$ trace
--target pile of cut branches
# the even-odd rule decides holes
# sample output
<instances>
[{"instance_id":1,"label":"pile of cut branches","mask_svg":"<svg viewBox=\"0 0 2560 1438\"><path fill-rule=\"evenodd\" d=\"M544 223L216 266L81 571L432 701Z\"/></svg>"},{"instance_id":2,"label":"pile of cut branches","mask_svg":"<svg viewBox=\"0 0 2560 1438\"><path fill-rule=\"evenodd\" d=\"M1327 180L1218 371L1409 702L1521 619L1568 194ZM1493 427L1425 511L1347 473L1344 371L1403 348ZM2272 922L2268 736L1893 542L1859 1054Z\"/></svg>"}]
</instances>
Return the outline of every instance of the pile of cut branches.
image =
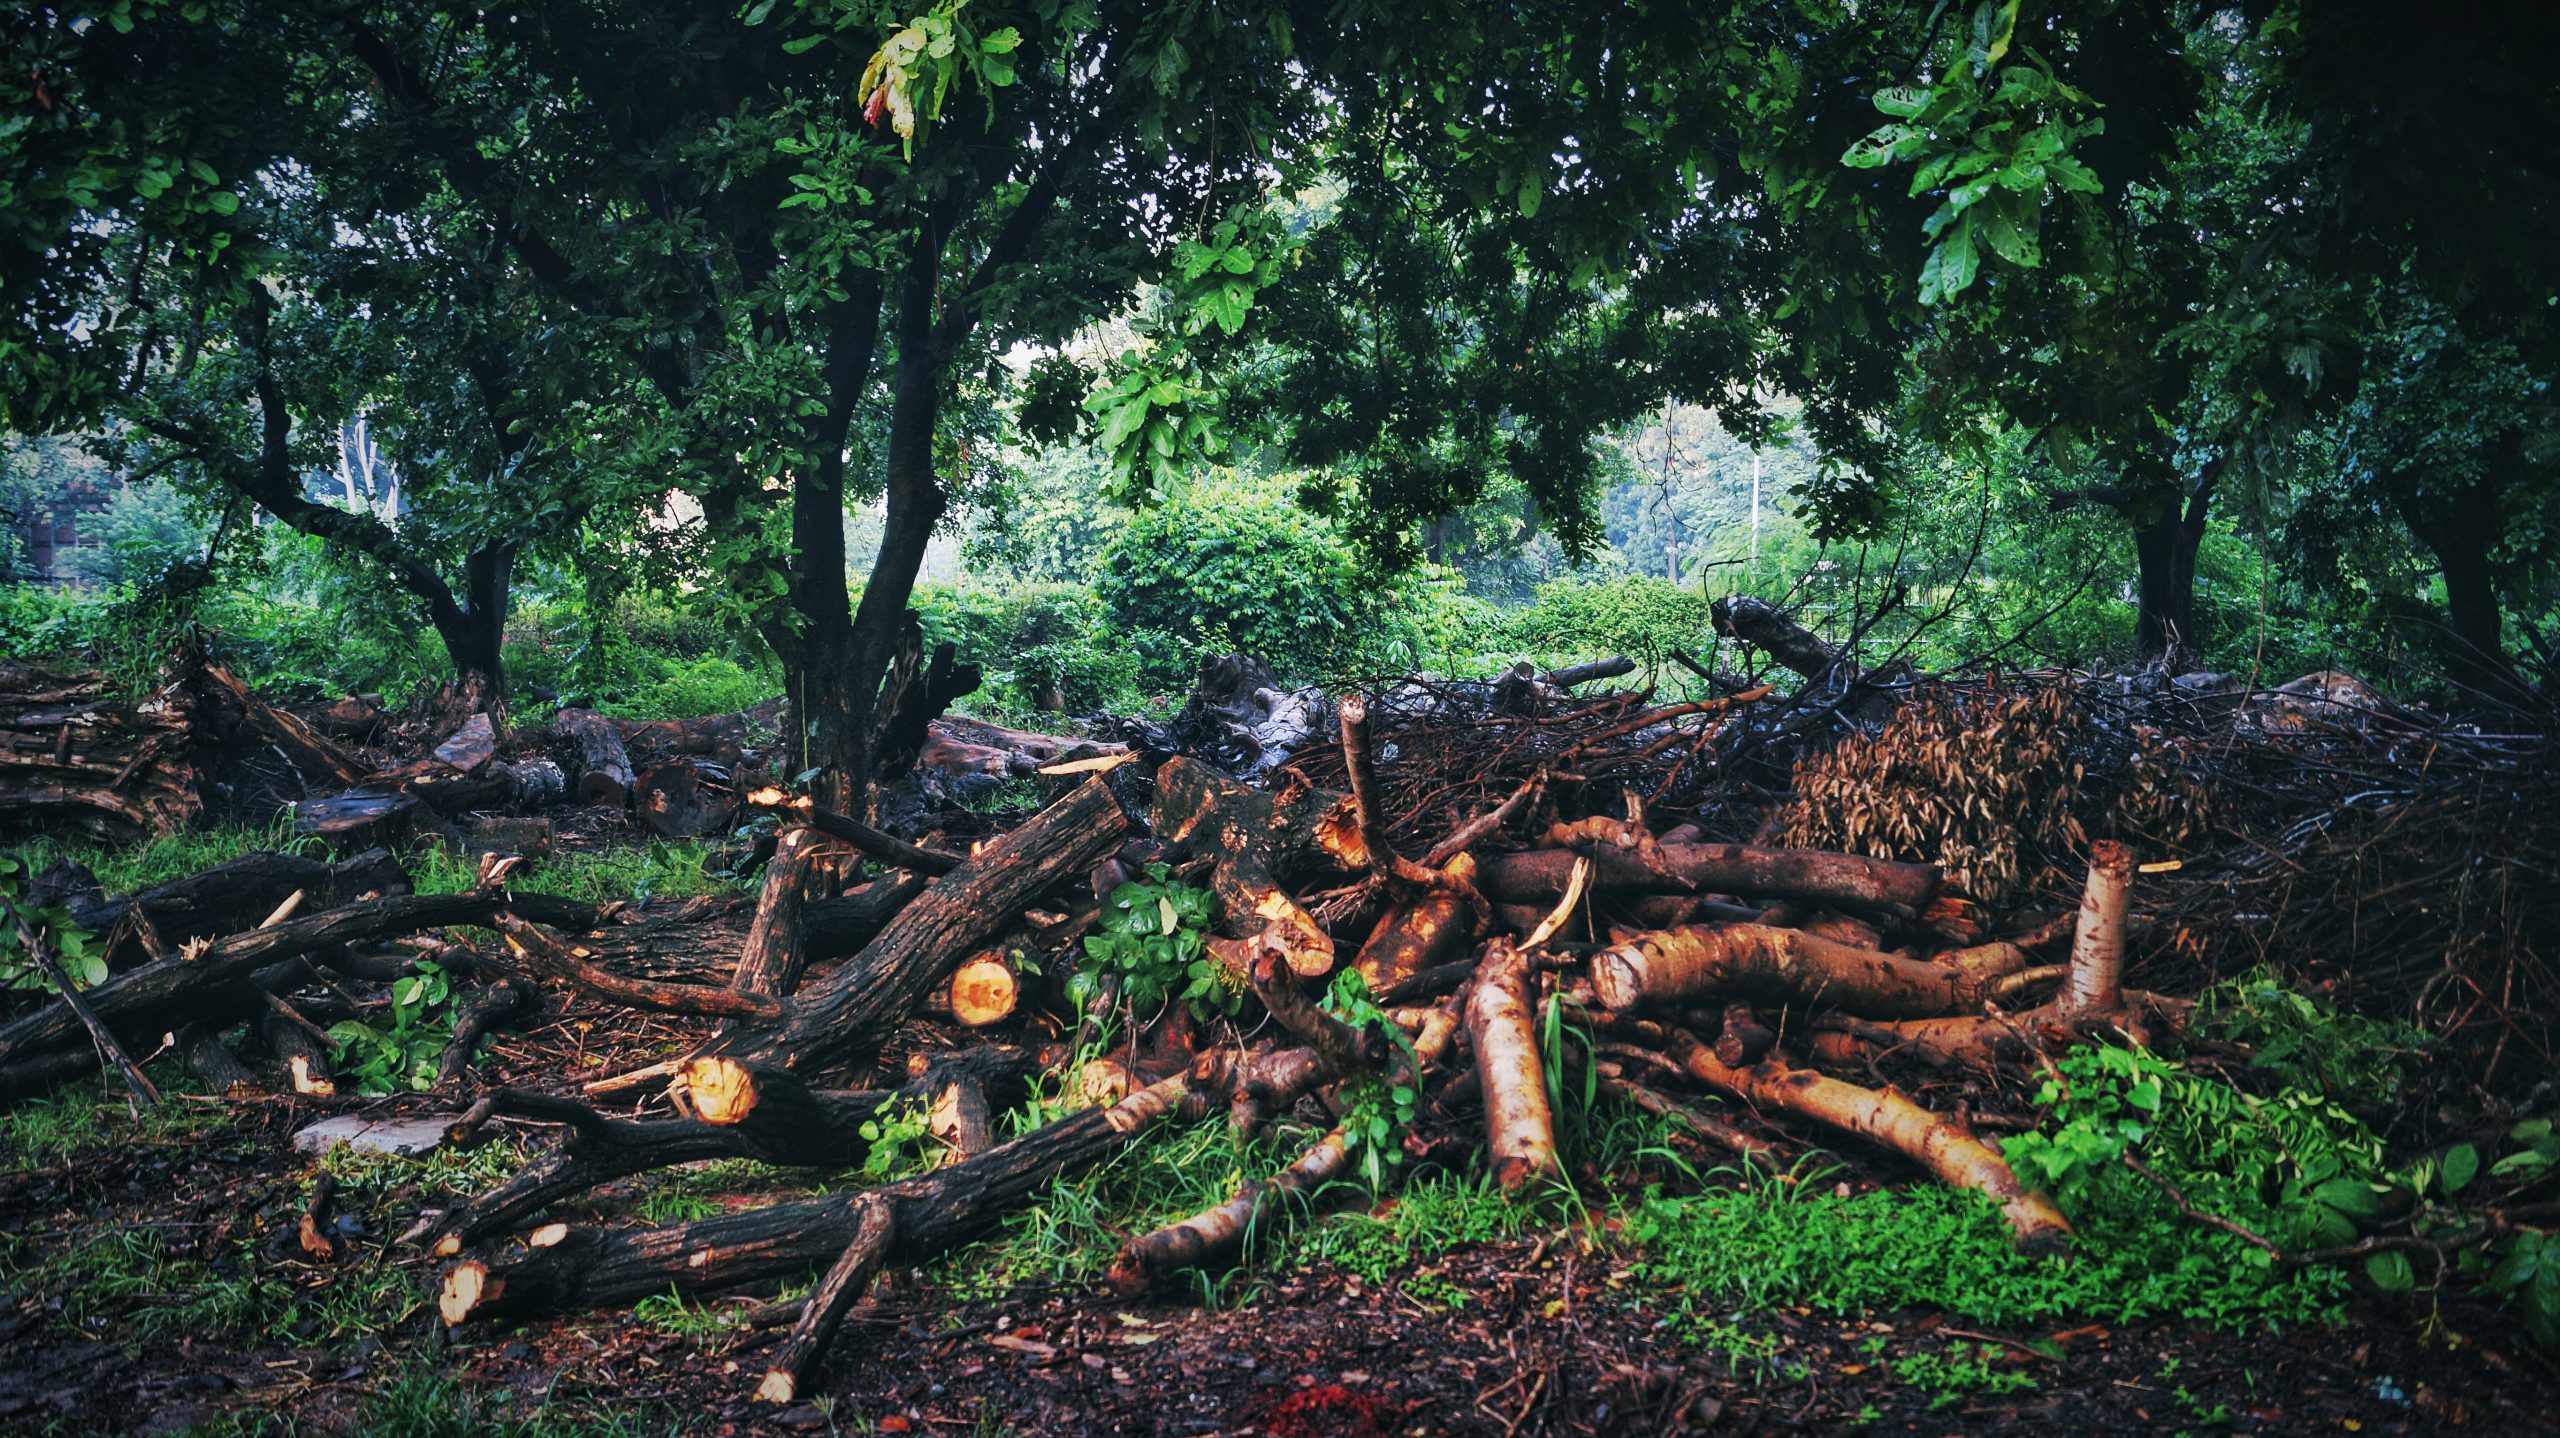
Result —
<instances>
[{"instance_id":1,"label":"pile of cut branches","mask_svg":"<svg viewBox=\"0 0 2560 1438\"><path fill-rule=\"evenodd\" d=\"M1548 1088L1554 1062L1749 1159L1806 1128L1856 1136L1996 1200L2028 1248L2066 1243L2065 1220L1963 1124L1868 1076L1874 1045L1929 1049L1950 1063L2006 1064L2064 1035L2153 1025L2158 1007L2120 988L2126 861L2103 852L2072 962L2039 964L2027 944L1991 938L1931 865L1719 843L1645 821L1662 773L1709 763L1717 726L1758 695L1655 707L1639 692L1574 700L1567 685L1529 679L1506 695L1402 686L1373 700L1398 718L1391 742L1372 742L1369 694L1340 699L1326 744L1253 786L1193 758L1121 751L1052 765L1045 808L965 855L906 840L769 788L745 797L783 822L743 933L693 906L669 916L510 892L500 863L475 894L376 893L186 944L0 1028L0 1079L15 1093L103 1061L140 1079L131 1056L174 1038L207 1073L227 1069L220 1034L251 1018L285 1049L352 990L435 974L458 985L465 1020L439 1082L468 1103L446 1140L470 1144L508 1123L550 1125L561 1137L505 1185L422 1215L409 1238L444 1258L436 1304L448 1324L780 1283L824 1269L817 1291L771 1318L791 1325L760 1382L766 1398L800 1396L848 1309L884 1264L915 1265L980 1234L1055 1178L1102 1163L1154 1127L1219 1117L1245 1129L1312 1113L1323 1136L1296 1161L1211 1210L1127 1241L1111 1276L1125 1290L1221 1261L1385 1144L1440 1165L1470 1161L1445 1135L1461 1130L1507 1189L1563 1182ZM947 1136L952 1162L900 1182L665 1225L565 1217L564 1201L664 1166L727 1156L835 1173L860 1164L893 1117L919 1109ZM546 994L679 1018L695 1025L688 1053L572 1092L476 1088L468 1047L490 1027L541 1009ZM1052 1119L999 1143L989 1117L1037 1090ZM1171 897L1196 880L1213 934L1184 925ZM456 925L496 935L493 943L407 939ZM1539 1028L1576 1024L1593 1042L1557 1049ZM1141 983L1143 937L1176 973ZM1737 1122L1708 1113L1705 1094L1762 1115ZM1470 742L1448 732L1462 704L1475 714Z\"/></svg>"},{"instance_id":2,"label":"pile of cut branches","mask_svg":"<svg viewBox=\"0 0 2560 1438\"><path fill-rule=\"evenodd\" d=\"M187 891L82 902L114 919L119 973L0 1025L0 1096L105 1066L152 1100L136 1057L173 1045L216 1093L262 1082L232 1047L257 1041L303 1093L326 1094L332 1022L451 985L458 1019L450 1043L410 1067L452 1101L444 1141L467 1145L524 1124L556 1137L504 1185L420 1213L406 1240L437 1256L435 1307L448 1325L822 1279L807 1298L768 1304L757 1326L787 1329L758 1380L761 1397L795 1401L876 1273L921 1263L983 1234L1052 1183L1123 1154L1151 1129L1218 1119L1249 1133L1290 1115L1320 1135L1295 1160L1210 1209L1126 1240L1109 1280L1125 1292L1240 1256L1249 1234L1290 1221L1347 1177L1479 1164L1508 1190L1565 1184L1551 1093L1607 1091L1752 1164L1809 1140L1851 1138L1992 1201L2030 1252L2066 1246L2070 1225L1972 1127L2079 1042L2174 1040L2188 1006L2127 985L2128 946L2160 967L2202 922L2201 883L2279 889L2285 865L2248 869L2248 775L2303 758L2309 728L2242 697L2182 729L2127 687L2045 678L1933 681L1925 700L1852 722L1842 743L1804 744L1803 700L1744 685L1720 698L1658 705L1647 690L1577 696L1611 664L1476 684L1407 682L1256 707L1244 778L1147 744L1075 747L988 729L988 761L1043 788L1038 811L969 848L930 830L904 838L768 785L733 798L777 819L755 901L599 907L510 889L511 860L484 861L475 893L415 896L388 855L254 865ZM2320 739L2329 755L2383 747L2417 782L2373 823L2372 771L2336 761L2345 794L2292 841L2374 846L2477 822L2486 774L2508 773L2519 805L2548 792L2491 763L2505 741L2436 730L2413 771L2406 723ZM923 1113L949 1161L895 1182L666 1224L615 1215L615 1184L671 1165L737 1157L829 1175L860 1167ZM484 1088L471 1065L476 1044L563 1001L667 1017L690 1037L682 1053L592 1082ZM1800 754L1793 807L1763 812L1762 832L1840 848L1711 842L1691 815L1715 808L1725 750L1777 734ZM412 770L471 778L497 761L467 732ZM1026 1103L1038 1122L999 1142L994 1116ZM2147 916L2133 910L2137 858L2155 860ZM1948 882L1950 855L2005 909ZM2439 770L2471 776L2465 791L2427 787ZM627 735L586 725L599 753ZM581 751L572 788L604 767Z\"/></svg>"}]
</instances>

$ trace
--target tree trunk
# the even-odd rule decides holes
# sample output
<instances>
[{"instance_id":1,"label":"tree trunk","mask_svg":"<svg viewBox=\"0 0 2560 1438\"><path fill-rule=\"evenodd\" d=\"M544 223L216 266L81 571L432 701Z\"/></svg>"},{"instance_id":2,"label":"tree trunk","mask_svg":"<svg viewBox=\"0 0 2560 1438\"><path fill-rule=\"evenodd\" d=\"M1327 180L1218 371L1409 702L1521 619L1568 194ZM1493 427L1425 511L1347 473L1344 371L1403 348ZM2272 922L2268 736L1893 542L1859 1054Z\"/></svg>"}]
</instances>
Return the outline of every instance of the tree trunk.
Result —
<instances>
[{"instance_id":1,"label":"tree trunk","mask_svg":"<svg viewBox=\"0 0 2560 1438\"><path fill-rule=\"evenodd\" d=\"M2435 556L2446 591L2447 670L2450 677L2474 693L2501 703L2531 702L2531 692L2509 663L2504 648L2502 607L2490 551L2506 527L2497 507L2495 487L2485 481L2472 484L2446 502L2430 507L2418 499L2419 485L2412 480L2399 485L2401 511L2414 536Z\"/></svg>"},{"instance_id":2,"label":"tree trunk","mask_svg":"<svg viewBox=\"0 0 2560 1438\"><path fill-rule=\"evenodd\" d=\"M449 593L421 595L429 602L430 618L455 668L455 677L440 693L435 708L456 719L477 711L503 718L506 698L502 656L504 630L510 607L512 569L516 546L511 542L492 542L475 550L466 557L464 592L458 600Z\"/></svg>"},{"instance_id":3,"label":"tree trunk","mask_svg":"<svg viewBox=\"0 0 2560 1438\"><path fill-rule=\"evenodd\" d=\"M2195 576L2200 548L2222 466L2219 460L2209 463L2187 493L2182 504L2173 505L2164 516L2134 529L2137 561L2137 655L2143 662L2162 661L2172 674L2185 669L2200 645L2195 608Z\"/></svg>"}]
</instances>

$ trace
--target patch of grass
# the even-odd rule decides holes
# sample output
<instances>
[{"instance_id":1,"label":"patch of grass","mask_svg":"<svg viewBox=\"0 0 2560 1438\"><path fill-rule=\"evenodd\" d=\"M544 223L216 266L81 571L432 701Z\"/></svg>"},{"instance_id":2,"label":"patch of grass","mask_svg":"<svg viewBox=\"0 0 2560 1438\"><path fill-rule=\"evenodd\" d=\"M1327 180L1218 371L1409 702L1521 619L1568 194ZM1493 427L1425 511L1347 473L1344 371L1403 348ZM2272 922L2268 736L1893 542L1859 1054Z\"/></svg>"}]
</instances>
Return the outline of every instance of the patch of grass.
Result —
<instances>
[{"instance_id":1,"label":"patch of grass","mask_svg":"<svg viewBox=\"0 0 2560 1438\"><path fill-rule=\"evenodd\" d=\"M1943 1350L1918 1351L1890 1359L1885 1365L1897 1381L1929 1396L1930 1411L1942 1411L1975 1394L2003 1395L2034 1391L2036 1384L2030 1375L2011 1366L1993 1367L1995 1361L2005 1363L2010 1355L1998 1344L1972 1344L1960 1341Z\"/></svg>"},{"instance_id":2,"label":"patch of grass","mask_svg":"<svg viewBox=\"0 0 2560 1438\"><path fill-rule=\"evenodd\" d=\"M1300 1128L1240 1148L1223 1123L1157 1127L1098 1169L1055 1180L1029 1204L1009 1215L993 1236L945 1257L932 1270L939 1280L965 1296L997 1296L1023 1284L1086 1285L1099 1278L1126 1237L1226 1201L1243 1178L1271 1173L1300 1151L1314 1136ZM1203 1297L1214 1301L1220 1294L1223 1275L1202 1274Z\"/></svg>"},{"instance_id":3,"label":"patch of grass","mask_svg":"<svg viewBox=\"0 0 2560 1438\"><path fill-rule=\"evenodd\" d=\"M1381 1212L1343 1213L1290 1229L1279 1242L1278 1262L1287 1266L1326 1261L1374 1286L1396 1286L1415 1301L1455 1310L1465 1307L1467 1293L1442 1275L1426 1271L1424 1266L1463 1246L1508 1240L1554 1221L1554 1206L1536 1200L1514 1201L1481 1175L1472 1178L1440 1177L1415 1183Z\"/></svg>"},{"instance_id":4,"label":"patch of grass","mask_svg":"<svg viewBox=\"0 0 2560 1438\"><path fill-rule=\"evenodd\" d=\"M564 852L527 864L508 884L514 890L553 894L598 904L620 900L676 899L744 890L737 880L704 872L704 860L713 845L697 840L652 840L642 846ZM430 845L404 857L416 891L423 894L468 893L477 885L477 860Z\"/></svg>"},{"instance_id":5,"label":"patch of grass","mask_svg":"<svg viewBox=\"0 0 2560 1438\"><path fill-rule=\"evenodd\" d=\"M1996 1206L1979 1194L1931 1185L1842 1196L1810 1173L1756 1177L1691 1197L1648 1196L1627 1213L1622 1236L1643 1253L1634 1270L1675 1298L1675 1328L1706 1307L1808 1307L1849 1316L1886 1308L1933 1308L1970 1321L2008 1325L2074 1315L2118 1322L2168 1315L2225 1326L2325 1320L2334 1316L2346 1282L2333 1268L2271 1273L2238 1252L2240 1240L2186 1226L2128 1226L2095 1214L2079 1227L2076 1256L2031 1258L2018 1253Z\"/></svg>"},{"instance_id":6,"label":"patch of grass","mask_svg":"<svg viewBox=\"0 0 2560 1438\"><path fill-rule=\"evenodd\" d=\"M110 1141L165 1141L200 1135L228 1121L220 1108L172 1100L137 1115L128 1107L120 1082L89 1076L66 1082L45 1096L29 1099L0 1112L0 1163L27 1168L50 1166L94 1145ZM167 1100L198 1091L190 1076L171 1059L145 1064L146 1072Z\"/></svg>"},{"instance_id":7,"label":"patch of grass","mask_svg":"<svg viewBox=\"0 0 2560 1438\"><path fill-rule=\"evenodd\" d=\"M326 857L318 841L295 836L289 814L281 814L269 823L233 825L161 835L136 844L108 845L39 837L22 846L31 871L39 871L57 859L68 858L89 868L107 894L121 894L182 878L249 853L270 850Z\"/></svg>"},{"instance_id":8,"label":"patch of grass","mask_svg":"<svg viewBox=\"0 0 2560 1438\"><path fill-rule=\"evenodd\" d=\"M496 1136L470 1147L442 1146L424 1157L404 1157L337 1144L323 1153L317 1164L340 1182L342 1203L415 1184L459 1196L475 1194L496 1188L512 1178L528 1160L525 1148L512 1136Z\"/></svg>"},{"instance_id":9,"label":"patch of grass","mask_svg":"<svg viewBox=\"0 0 2560 1438\"><path fill-rule=\"evenodd\" d=\"M645 1297L632 1307L632 1318L659 1333L701 1341L724 1339L738 1332L743 1310L734 1305L690 1304L672 1287L668 1293Z\"/></svg>"},{"instance_id":10,"label":"patch of grass","mask_svg":"<svg viewBox=\"0 0 2560 1438\"><path fill-rule=\"evenodd\" d=\"M1040 804L1040 787L1030 778L1015 776L1001 777L993 786L975 787L957 797L962 807L976 814L992 817L1024 817L1037 810Z\"/></svg>"},{"instance_id":11,"label":"patch of grass","mask_svg":"<svg viewBox=\"0 0 2560 1438\"><path fill-rule=\"evenodd\" d=\"M154 1337L213 1332L283 1333L299 1316L293 1288L281 1279L259 1272L253 1245L242 1241L226 1264L172 1254L166 1231L154 1225L113 1225L26 1263L26 1246L11 1254L5 1265L12 1289L60 1300L62 1320L85 1334L114 1329Z\"/></svg>"},{"instance_id":12,"label":"patch of grass","mask_svg":"<svg viewBox=\"0 0 2560 1438\"><path fill-rule=\"evenodd\" d=\"M811 1170L776 1166L749 1159L737 1158L697 1162L659 1171L645 1178L645 1189L633 1210L636 1216L653 1225L709 1218L728 1210L727 1197L748 1194L798 1195L824 1193L826 1187Z\"/></svg>"}]
</instances>

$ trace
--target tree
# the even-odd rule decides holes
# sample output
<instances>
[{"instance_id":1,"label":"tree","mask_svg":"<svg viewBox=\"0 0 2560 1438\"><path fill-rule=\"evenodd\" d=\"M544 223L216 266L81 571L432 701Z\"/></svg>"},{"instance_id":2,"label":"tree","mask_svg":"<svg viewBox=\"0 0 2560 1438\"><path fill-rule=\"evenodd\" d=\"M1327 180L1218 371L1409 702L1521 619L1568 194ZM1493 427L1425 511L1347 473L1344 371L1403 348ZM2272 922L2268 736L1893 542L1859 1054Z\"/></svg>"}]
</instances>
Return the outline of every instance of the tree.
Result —
<instances>
[{"instance_id":1,"label":"tree","mask_svg":"<svg viewBox=\"0 0 2560 1438\"><path fill-rule=\"evenodd\" d=\"M500 644L519 553L573 532L591 506L565 446L542 442L522 412L545 394L531 373L562 374L562 356L541 354L541 319L473 256L491 247L469 217L434 201L403 154L357 124L307 18L135 3L92 25L52 14L15 37L34 120L11 137L0 178L26 206L0 271L9 327L0 347L12 360L0 413L13 427L62 431L104 426L137 475L171 471L206 491L216 509L244 499L410 593L446 646L457 671L448 702L463 710L504 704ZM308 477L336 463L342 426L361 416L403 453L405 501L387 510L315 497Z\"/></svg>"}]
</instances>

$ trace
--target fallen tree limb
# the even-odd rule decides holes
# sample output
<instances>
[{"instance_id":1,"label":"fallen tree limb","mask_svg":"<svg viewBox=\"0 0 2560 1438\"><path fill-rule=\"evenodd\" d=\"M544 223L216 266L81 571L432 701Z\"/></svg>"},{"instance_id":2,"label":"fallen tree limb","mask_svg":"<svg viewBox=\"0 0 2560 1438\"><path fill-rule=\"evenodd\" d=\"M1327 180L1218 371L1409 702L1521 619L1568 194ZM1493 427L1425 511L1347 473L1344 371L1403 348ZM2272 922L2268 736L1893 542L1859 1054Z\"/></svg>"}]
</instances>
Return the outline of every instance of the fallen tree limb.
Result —
<instances>
[{"instance_id":1,"label":"fallen tree limb","mask_svg":"<svg viewBox=\"0 0 2560 1438\"><path fill-rule=\"evenodd\" d=\"M820 806L809 796L791 796L779 788L770 786L753 791L746 797L749 805L783 812L794 821L847 844L881 863L930 875L947 874L964 862L961 856L921 848L851 816Z\"/></svg>"},{"instance_id":2,"label":"fallen tree limb","mask_svg":"<svg viewBox=\"0 0 2560 1438\"><path fill-rule=\"evenodd\" d=\"M1744 1102L1792 1114L1858 1135L1907 1157L1950 1184L1984 1193L1999 1204L2023 1253L2055 1252L2067 1246L2072 1232L2066 1220L2041 1193L2024 1188L2001 1156L1953 1121L1932 1113L1891 1087L1875 1091L1769 1059L1745 1068L1730 1067L1686 1030L1672 1029L1667 1035L1666 1053L1700 1083Z\"/></svg>"},{"instance_id":3,"label":"fallen tree limb","mask_svg":"<svg viewBox=\"0 0 2560 1438\"><path fill-rule=\"evenodd\" d=\"M775 1019L740 1023L713 1040L708 1053L808 1074L868 1059L886 1038L958 964L997 936L1030 903L1055 886L1081 876L1118 849L1127 832L1127 820L1101 778L1087 780L1013 831L998 837L907 904L866 947L815 988L804 988Z\"/></svg>"},{"instance_id":4,"label":"fallen tree limb","mask_svg":"<svg viewBox=\"0 0 2560 1438\"><path fill-rule=\"evenodd\" d=\"M54 954L51 947L19 911L11 911L19 947L37 966L59 996L59 1000L84 1026L102 1062L110 1065L120 1074L140 1108L152 1108L162 1102L158 1090L114 1034L86 1002Z\"/></svg>"},{"instance_id":5,"label":"fallen tree limb","mask_svg":"<svg viewBox=\"0 0 2560 1438\"><path fill-rule=\"evenodd\" d=\"M543 894L392 895L217 940L194 959L172 956L113 977L82 996L99 1020L127 1035L156 1035L186 1023L220 1023L263 1006L249 982L264 968L314 951L451 925L489 923L503 912L576 928L592 927L598 916L594 906ZM57 1002L0 1028L0 1071L70 1048L86 1035L82 1023L66 1005Z\"/></svg>"},{"instance_id":6,"label":"fallen tree limb","mask_svg":"<svg viewBox=\"0 0 2560 1438\"><path fill-rule=\"evenodd\" d=\"M894 1261L920 1264L975 1235L1052 1178L1081 1171L1107 1158L1166 1118L1196 1119L1224 1099L1231 1067L1224 1054L1204 1055L1190 1072L1157 1082L1110 1106L1083 1110L936 1172L872 1190L856 1200L831 1195L639 1231L576 1226L551 1245L456 1263L443 1274L436 1306L447 1323L631 1302L655 1292L690 1294L794 1276L838 1257L851 1244L867 1201L889 1203L894 1225L887 1255Z\"/></svg>"},{"instance_id":7,"label":"fallen tree limb","mask_svg":"<svg viewBox=\"0 0 2560 1438\"><path fill-rule=\"evenodd\" d=\"M1608 892L1657 892L1669 889L1665 874L1697 891L1774 898L1808 899L1871 909L1916 909L1927 902L1940 882L1939 868L1826 851L1773 849L1731 844L1660 845L1660 872L1626 851L1604 848L1593 853L1596 887ZM1550 848L1495 855L1481 859L1479 887L1492 899L1523 903L1550 903L1564 892L1576 854Z\"/></svg>"},{"instance_id":8,"label":"fallen tree limb","mask_svg":"<svg viewBox=\"0 0 2560 1438\"><path fill-rule=\"evenodd\" d=\"M651 1012L750 1020L776 1020L788 1013L787 1004L764 994L706 985L682 984L631 978L609 971L592 962L587 951L503 911L494 919L522 971L554 980L620 1006Z\"/></svg>"},{"instance_id":9,"label":"fallen tree limb","mask_svg":"<svg viewBox=\"0 0 2560 1438\"><path fill-rule=\"evenodd\" d=\"M1348 847L1362 853L1348 799L1311 790L1274 793L1248 788L1195 761L1176 757L1158 768L1152 826L1158 839L1214 856L1211 883L1226 929L1245 944L1239 962L1248 975L1258 953L1277 952L1299 976L1319 977L1331 972L1336 958L1332 939L1282 883L1283 873L1295 857L1326 843L1318 832L1332 825L1355 835Z\"/></svg>"},{"instance_id":10,"label":"fallen tree limb","mask_svg":"<svg viewBox=\"0 0 2560 1438\"><path fill-rule=\"evenodd\" d=\"M1543 1065L1536 1042L1525 959L1507 940L1497 939L1486 947L1466 1007L1466 1026L1482 1086L1488 1151L1497 1183L1508 1193L1560 1171Z\"/></svg>"},{"instance_id":11,"label":"fallen tree limb","mask_svg":"<svg viewBox=\"0 0 2560 1438\"><path fill-rule=\"evenodd\" d=\"M1776 1002L1830 1005L1874 1018L1930 1016L1964 1012L1979 1003L1980 981L1963 969L1838 944L1803 931L1756 924L1684 927L1645 934L1596 954L1591 961L1592 986L1601 1004L1613 1010L1707 998L1746 997Z\"/></svg>"}]
</instances>

